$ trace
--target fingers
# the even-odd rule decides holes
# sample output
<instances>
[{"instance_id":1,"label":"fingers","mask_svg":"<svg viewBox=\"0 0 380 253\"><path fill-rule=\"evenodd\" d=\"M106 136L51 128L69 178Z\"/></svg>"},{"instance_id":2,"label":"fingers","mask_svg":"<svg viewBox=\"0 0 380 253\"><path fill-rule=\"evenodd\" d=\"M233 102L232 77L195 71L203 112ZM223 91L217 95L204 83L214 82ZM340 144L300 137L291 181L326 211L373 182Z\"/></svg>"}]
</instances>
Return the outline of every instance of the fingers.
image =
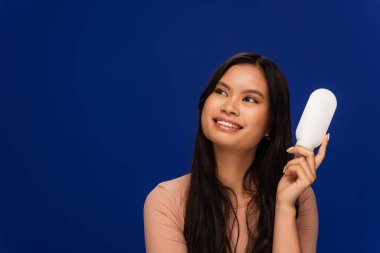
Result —
<instances>
[{"instance_id":1,"label":"fingers","mask_svg":"<svg viewBox=\"0 0 380 253\"><path fill-rule=\"evenodd\" d=\"M320 147L319 148L317 155L315 156L316 168L317 169L320 165L325 157L327 145L329 140L329 134L326 134L324 138Z\"/></svg>"},{"instance_id":2,"label":"fingers","mask_svg":"<svg viewBox=\"0 0 380 253\"><path fill-rule=\"evenodd\" d=\"M295 154L295 160L303 156L306 160L310 171L313 176L316 175L315 172L321 164L325 156L328 142L329 140L329 134L326 134L319 148L317 155L315 155L313 151L306 148L302 146L298 145L291 147L287 150L288 153ZM301 162L301 159L296 161Z\"/></svg>"},{"instance_id":3,"label":"fingers","mask_svg":"<svg viewBox=\"0 0 380 253\"><path fill-rule=\"evenodd\" d=\"M310 170L308 173L308 170L304 168L301 164L294 164L287 166L285 173L285 175L288 176L292 174L296 174L297 175L297 179L298 181L303 183L306 186L308 186L312 184L315 180L315 179L312 175L311 177Z\"/></svg>"},{"instance_id":4,"label":"fingers","mask_svg":"<svg viewBox=\"0 0 380 253\"><path fill-rule=\"evenodd\" d=\"M309 165L310 168L314 170L316 169L316 164L314 154L314 152L302 146L298 145L294 146L296 147L292 147L287 150L287 152L291 153L296 155L296 157L305 157L306 160Z\"/></svg>"},{"instance_id":5,"label":"fingers","mask_svg":"<svg viewBox=\"0 0 380 253\"><path fill-rule=\"evenodd\" d=\"M310 179L316 180L317 174L316 176L316 171L315 169L310 167L308 163L304 157L300 157L289 161L285 167L284 171L287 167L294 165L301 165L301 166L305 171L307 175Z\"/></svg>"}]
</instances>

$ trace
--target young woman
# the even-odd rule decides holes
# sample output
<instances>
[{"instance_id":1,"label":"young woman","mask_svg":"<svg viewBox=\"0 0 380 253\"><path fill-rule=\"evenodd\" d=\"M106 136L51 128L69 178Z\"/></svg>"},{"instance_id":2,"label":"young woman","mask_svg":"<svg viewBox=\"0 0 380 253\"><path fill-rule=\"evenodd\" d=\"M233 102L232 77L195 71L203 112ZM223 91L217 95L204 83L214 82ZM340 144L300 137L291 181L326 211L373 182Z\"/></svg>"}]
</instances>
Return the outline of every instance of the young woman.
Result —
<instances>
[{"instance_id":1,"label":"young woman","mask_svg":"<svg viewBox=\"0 0 380 253\"><path fill-rule=\"evenodd\" d=\"M220 253L241 252L307 253L316 252L318 229L318 214L314 190L310 187L316 178L316 171L324 158L329 135L325 136L317 154L301 146L291 147L291 123L288 86L285 76L273 62L259 55L251 53L240 53L230 58L217 69L200 98L199 105L199 127L196 139L191 173L159 184L147 196L144 206L144 228L146 248L147 253Z\"/></svg>"}]
</instances>

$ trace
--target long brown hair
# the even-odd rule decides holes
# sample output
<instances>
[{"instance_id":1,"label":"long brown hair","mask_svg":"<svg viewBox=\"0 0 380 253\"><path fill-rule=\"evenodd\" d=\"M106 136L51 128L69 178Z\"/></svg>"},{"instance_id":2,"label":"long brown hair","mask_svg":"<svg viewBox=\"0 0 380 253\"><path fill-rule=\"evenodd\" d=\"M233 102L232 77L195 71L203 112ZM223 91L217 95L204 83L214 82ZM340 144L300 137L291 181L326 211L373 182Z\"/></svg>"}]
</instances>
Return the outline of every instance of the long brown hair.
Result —
<instances>
[{"instance_id":1,"label":"long brown hair","mask_svg":"<svg viewBox=\"0 0 380 253\"><path fill-rule=\"evenodd\" d=\"M289 96L287 81L281 70L271 61L257 54L251 53L239 53L226 60L214 73L199 100L199 122L198 131L196 136L191 176L187 198L185 214L184 235L187 246L188 253L229 253L236 252L236 245L231 247L231 238L232 230L227 227L230 215L233 214L239 230L241 225L247 226L249 232L248 239L247 252L263 253L272 251L276 194L278 183L283 174L282 170L286 163L291 159L291 155L286 152L292 141ZM244 177L243 186L246 191L251 192L252 198L248 204L246 217L247 223L242 225L237 222L237 217L228 194L228 190L237 198L232 189L222 185L216 175L216 164L211 142L204 136L201 125L201 116L205 101L214 90L217 83L228 69L235 64L251 64L259 68L265 76L268 86L270 105L270 116L269 120L270 140L263 138L258 145L253 163L249 167ZM258 212L257 224L252 224L253 220L249 217L254 212ZM255 192L248 188L252 182L255 186Z\"/></svg>"}]
</instances>

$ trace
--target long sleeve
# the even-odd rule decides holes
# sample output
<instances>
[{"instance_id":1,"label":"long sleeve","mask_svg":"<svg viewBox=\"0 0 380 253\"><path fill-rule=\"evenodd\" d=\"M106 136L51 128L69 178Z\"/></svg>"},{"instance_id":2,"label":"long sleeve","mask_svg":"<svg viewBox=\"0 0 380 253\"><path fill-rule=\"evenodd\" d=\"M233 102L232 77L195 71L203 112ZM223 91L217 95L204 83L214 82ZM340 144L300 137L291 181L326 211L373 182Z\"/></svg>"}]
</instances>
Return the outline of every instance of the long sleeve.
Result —
<instances>
[{"instance_id":1,"label":"long sleeve","mask_svg":"<svg viewBox=\"0 0 380 253\"><path fill-rule=\"evenodd\" d=\"M186 253L187 251L186 245L183 234L183 223L181 218L180 203L177 198L180 194L172 189L168 183L164 184L161 183L154 188L148 195L144 204L144 231L146 251L148 253Z\"/></svg>"},{"instance_id":2,"label":"long sleeve","mask_svg":"<svg viewBox=\"0 0 380 253\"><path fill-rule=\"evenodd\" d=\"M299 236L301 245L302 253L314 253L316 252L318 233L318 215L317 204L314 192L312 188L308 187L302 194L299 199L299 215L296 221L297 229Z\"/></svg>"}]
</instances>

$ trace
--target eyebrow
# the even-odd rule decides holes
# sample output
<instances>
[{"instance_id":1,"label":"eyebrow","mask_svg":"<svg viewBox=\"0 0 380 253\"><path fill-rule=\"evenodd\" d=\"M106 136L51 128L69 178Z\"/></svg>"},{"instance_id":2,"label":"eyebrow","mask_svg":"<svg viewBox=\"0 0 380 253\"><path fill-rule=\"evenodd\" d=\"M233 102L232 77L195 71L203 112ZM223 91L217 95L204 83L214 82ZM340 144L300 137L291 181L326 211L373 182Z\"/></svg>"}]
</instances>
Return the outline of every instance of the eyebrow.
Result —
<instances>
[{"instance_id":1,"label":"eyebrow","mask_svg":"<svg viewBox=\"0 0 380 253\"><path fill-rule=\"evenodd\" d=\"M244 90L240 93L244 94L249 93L253 93L257 94L263 98L264 98L264 96L260 91L252 89L247 89L249 90ZM223 86L229 90L231 90L231 87L225 83L221 81L217 81L219 82L216 84L221 84L219 85Z\"/></svg>"}]
</instances>

